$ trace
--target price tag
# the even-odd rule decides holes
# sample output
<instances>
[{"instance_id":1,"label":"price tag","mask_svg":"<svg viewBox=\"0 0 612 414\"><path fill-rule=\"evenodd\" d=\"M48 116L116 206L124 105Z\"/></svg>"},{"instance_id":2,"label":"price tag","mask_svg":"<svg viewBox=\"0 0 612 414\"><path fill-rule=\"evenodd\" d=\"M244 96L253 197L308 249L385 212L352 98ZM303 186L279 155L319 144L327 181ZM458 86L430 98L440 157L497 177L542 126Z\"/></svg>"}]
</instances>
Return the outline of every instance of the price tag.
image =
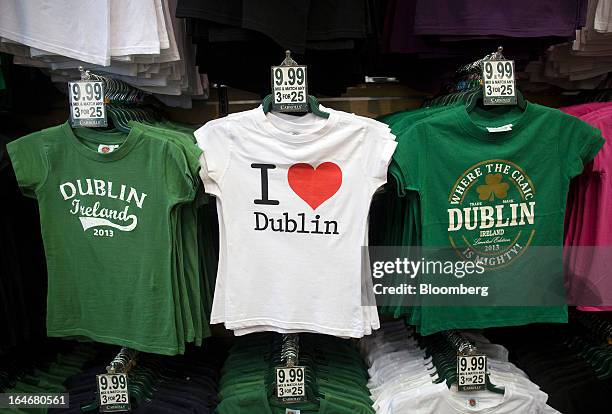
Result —
<instances>
[{"instance_id":1,"label":"price tag","mask_svg":"<svg viewBox=\"0 0 612 414\"><path fill-rule=\"evenodd\" d=\"M308 97L307 86L307 71L306 66L274 66L271 68L273 104L273 110L283 112L307 112L308 108L307 97Z\"/></svg>"},{"instance_id":2,"label":"price tag","mask_svg":"<svg viewBox=\"0 0 612 414\"><path fill-rule=\"evenodd\" d=\"M276 367L276 374L277 396L282 402L299 402L304 400L306 396L305 385L305 367L299 366L294 367Z\"/></svg>"},{"instance_id":3,"label":"price tag","mask_svg":"<svg viewBox=\"0 0 612 414\"><path fill-rule=\"evenodd\" d=\"M483 76L482 74L484 93L482 102L486 105L515 105L517 101L515 83L515 78L514 61L510 60L485 60L483 64Z\"/></svg>"},{"instance_id":4,"label":"price tag","mask_svg":"<svg viewBox=\"0 0 612 414\"><path fill-rule=\"evenodd\" d=\"M104 101L104 96L103 83L100 81L78 81L69 83L70 121L71 127L107 127L107 118Z\"/></svg>"},{"instance_id":5,"label":"price tag","mask_svg":"<svg viewBox=\"0 0 612 414\"><path fill-rule=\"evenodd\" d=\"M97 376L99 404L99 412L116 412L129 411L130 407L127 374L102 374Z\"/></svg>"},{"instance_id":6,"label":"price tag","mask_svg":"<svg viewBox=\"0 0 612 414\"><path fill-rule=\"evenodd\" d=\"M469 356L457 355L457 367L458 389L460 391L477 391L486 389L486 381L487 359L486 355L471 355Z\"/></svg>"}]
</instances>

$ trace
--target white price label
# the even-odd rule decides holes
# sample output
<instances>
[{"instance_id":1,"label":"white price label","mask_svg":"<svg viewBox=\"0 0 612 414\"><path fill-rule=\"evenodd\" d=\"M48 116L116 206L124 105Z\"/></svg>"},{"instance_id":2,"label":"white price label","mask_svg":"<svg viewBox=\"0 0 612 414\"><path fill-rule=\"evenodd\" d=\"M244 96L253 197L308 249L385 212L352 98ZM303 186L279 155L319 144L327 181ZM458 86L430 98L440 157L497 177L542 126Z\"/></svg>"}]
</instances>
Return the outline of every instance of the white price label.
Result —
<instances>
[{"instance_id":1,"label":"white price label","mask_svg":"<svg viewBox=\"0 0 612 414\"><path fill-rule=\"evenodd\" d=\"M517 101L515 83L515 78L514 61L510 60L489 60L483 62L483 72L482 77L483 81L484 95L483 103L486 105L515 105Z\"/></svg>"},{"instance_id":2,"label":"white price label","mask_svg":"<svg viewBox=\"0 0 612 414\"><path fill-rule=\"evenodd\" d=\"M276 374L277 397L282 400L288 402L295 402L303 400L306 396L305 383L305 367L276 367Z\"/></svg>"},{"instance_id":3,"label":"white price label","mask_svg":"<svg viewBox=\"0 0 612 414\"><path fill-rule=\"evenodd\" d=\"M99 412L114 412L129 411L130 407L128 387L128 378L126 374L102 374L97 376L99 403Z\"/></svg>"},{"instance_id":4,"label":"white price label","mask_svg":"<svg viewBox=\"0 0 612 414\"><path fill-rule=\"evenodd\" d=\"M308 109L307 99L308 95L307 88L307 71L306 66L274 66L271 70L271 75L273 102L273 109L282 112L306 112Z\"/></svg>"},{"instance_id":5,"label":"white price label","mask_svg":"<svg viewBox=\"0 0 612 414\"><path fill-rule=\"evenodd\" d=\"M100 81L80 81L76 82L69 82L70 122L73 127L107 127L107 117L105 108L103 83Z\"/></svg>"},{"instance_id":6,"label":"white price label","mask_svg":"<svg viewBox=\"0 0 612 414\"><path fill-rule=\"evenodd\" d=\"M457 373L458 387L459 391L471 391L484 390L486 386L487 356L483 355L475 355L465 356L459 355L457 358Z\"/></svg>"}]
</instances>

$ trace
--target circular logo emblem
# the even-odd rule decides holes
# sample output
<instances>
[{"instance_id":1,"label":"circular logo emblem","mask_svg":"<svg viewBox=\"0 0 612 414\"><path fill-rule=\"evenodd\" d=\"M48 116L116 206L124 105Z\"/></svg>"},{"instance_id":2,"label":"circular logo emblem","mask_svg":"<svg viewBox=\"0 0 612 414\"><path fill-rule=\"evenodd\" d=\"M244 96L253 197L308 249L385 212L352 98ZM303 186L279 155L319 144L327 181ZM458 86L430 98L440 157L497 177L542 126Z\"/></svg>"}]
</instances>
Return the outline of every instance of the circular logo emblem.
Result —
<instances>
[{"instance_id":1,"label":"circular logo emblem","mask_svg":"<svg viewBox=\"0 0 612 414\"><path fill-rule=\"evenodd\" d=\"M469 168L458 178L450 192L448 200L448 232L450 243L463 259L482 263L485 268L496 268L505 266L521 255L530 244L534 234L535 211L536 207L534 186L528 175L517 165L509 161L498 159L478 163Z\"/></svg>"}]
</instances>

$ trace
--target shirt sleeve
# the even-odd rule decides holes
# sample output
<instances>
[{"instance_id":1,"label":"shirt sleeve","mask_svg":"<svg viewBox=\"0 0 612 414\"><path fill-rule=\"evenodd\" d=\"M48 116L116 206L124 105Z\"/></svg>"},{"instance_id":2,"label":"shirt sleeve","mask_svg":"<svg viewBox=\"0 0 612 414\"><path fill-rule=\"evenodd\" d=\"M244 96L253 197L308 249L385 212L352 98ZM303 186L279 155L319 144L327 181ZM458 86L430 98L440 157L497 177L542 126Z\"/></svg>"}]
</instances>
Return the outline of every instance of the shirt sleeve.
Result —
<instances>
[{"instance_id":1,"label":"shirt sleeve","mask_svg":"<svg viewBox=\"0 0 612 414\"><path fill-rule=\"evenodd\" d=\"M201 168L200 173L200 177L204 183L205 191L216 196L220 196L220 185L226 170L229 164L231 149L231 140L224 125L215 121L211 121L194 132L198 145L203 152L200 161Z\"/></svg>"},{"instance_id":2,"label":"shirt sleeve","mask_svg":"<svg viewBox=\"0 0 612 414\"><path fill-rule=\"evenodd\" d=\"M379 126L370 126L365 137L365 168L367 176L374 181L374 190L386 183L389 164L397 145L394 136L386 125L382 124Z\"/></svg>"},{"instance_id":3,"label":"shirt sleeve","mask_svg":"<svg viewBox=\"0 0 612 414\"><path fill-rule=\"evenodd\" d=\"M198 156L192 151L186 150L185 148L171 142L166 142L166 154L164 158L165 166L165 173L166 185L170 194L170 198L176 204L190 202L194 200L197 189L197 176L193 172L194 164L198 164Z\"/></svg>"},{"instance_id":4,"label":"shirt sleeve","mask_svg":"<svg viewBox=\"0 0 612 414\"><path fill-rule=\"evenodd\" d=\"M35 133L23 137L8 144L7 149L16 177L19 187L24 195L35 198L35 193L45 182L48 174L49 166L44 144L44 135L40 133Z\"/></svg>"},{"instance_id":5,"label":"shirt sleeve","mask_svg":"<svg viewBox=\"0 0 612 414\"><path fill-rule=\"evenodd\" d=\"M599 130L576 118L566 116L566 124L564 128L564 142L561 142L559 149L564 160L564 167L567 177L572 178L582 173L585 165L593 160L605 141Z\"/></svg>"},{"instance_id":6,"label":"shirt sleeve","mask_svg":"<svg viewBox=\"0 0 612 414\"><path fill-rule=\"evenodd\" d=\"M397 180L398 184L402 190L402 195L404 190L413 190L420 191L421 187L422 175L421 162L426 153L427 149L422 147L425 141L423 134L426 132L423 125L417 123L415 126L408 128L398 136L398 145L393 157L391 172Z\"/></svg>"}]
</instances>

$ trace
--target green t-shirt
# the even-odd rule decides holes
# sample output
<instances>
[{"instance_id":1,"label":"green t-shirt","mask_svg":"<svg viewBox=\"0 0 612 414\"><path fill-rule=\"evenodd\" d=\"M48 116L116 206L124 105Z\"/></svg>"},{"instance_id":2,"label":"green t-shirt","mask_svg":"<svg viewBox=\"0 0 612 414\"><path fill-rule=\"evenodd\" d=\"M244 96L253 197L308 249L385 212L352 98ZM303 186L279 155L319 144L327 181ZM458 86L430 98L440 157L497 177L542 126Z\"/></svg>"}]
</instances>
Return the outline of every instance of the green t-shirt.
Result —
<instances>
[{"instance_id":1,"label":"green t-shirt","mask_svg":"<svg viewBox=\"0 0 612 414\"><path fill-rule=\"evenodd\" d=\"M378 200L380 206L378 210L373 208L370 222L375 242L369 244L388 246L421 246L420 203L418 193L414 191L408 191L401 182L401 171L392 159L389 169L387 189L382 200ZM430 116L452 108L452 106L444 107L421 108L397 113L384 117L381 121L388 124L399 142L404 138L404 134L415 123ZM387 299L388 305L379 307L380 314L388 314L398 317L405 315L410 323L415 324L419 323L419 307L409 306L403 306L401 295L396 297ZM372 218L379 228L372 228ZM376 221L376 212L383 217Z\"/></svg>"},{"instance_id":2,"label":"green t-shirt","mask_svg":"<svg viewBox=\"0 0 612 414\"><path fill-rule=\"evenodd\" d=\"M562 246L565 203L570 179L581 172L584 164L592 160L604 141L599 131L577 119L553 109L529 103L523 113L516 107L500 107L486 110L477 108L468 114L463 106L454 107L416 123L400 140L393 158L399 172L397 176L404 188L419 191L421 203L422 246L451 248L465 261L483 260L487 269L516 265L517 272L531 275L535 287L538 276L521 257L536 246ZM420 318L420 332L428 334L448 329L516 325L537 322L567 322L567 310L565 306L493 307L434 307L422 306ZM426 305L426 298L420 297L421 303Z\"/></svg>"},{"instance_id":3,"label":"green t-shirt","mask_svg":"<svg viewBox=\"0 0 612 414\"><path fill-rule=\"evenodd\" d=\"M131 347L142 351L173 355L179 351L172 282L172 230L171 214L176 205L192 201L195 195L194 180L190 171L191 155L175 143L133 130L129 134L102 132L86 129L72 130L67 123L26 136L7 145L20 188L27 195L33 196L38 200L48 271L47 329L49 336L84 336L97 341Z\"/></svg>"},{"instance_id":4,"label":"green t-shirt","mask_svg":"<svg viewBox=\"0 0 612 414\"><path fill-rule=\"evenodd\" d=\"M178 296L175 301L180 305L177 311L182 316L176 323L183 326L185 333L185 341L190 342L195 341L196 345L201 345L202 338L210 336L210 332L206 312L204 279L199 265L198 242L198 224L196 203L190 203L179 206L173 217L175 228L173 232L174 238L174 252L176 263L176 270ZM197 146L192 132L188 134L179 130L170 130L165 126L151 126L131 121L130 126L147 134L152 134L162 139L170 140L180 146L186 151L191 153L190 159L195 162L190 166L192 177L196 178L195 187L201 187L198 172L200 165L198 161L201 151Z\"/></svg>"}]
</instances>

